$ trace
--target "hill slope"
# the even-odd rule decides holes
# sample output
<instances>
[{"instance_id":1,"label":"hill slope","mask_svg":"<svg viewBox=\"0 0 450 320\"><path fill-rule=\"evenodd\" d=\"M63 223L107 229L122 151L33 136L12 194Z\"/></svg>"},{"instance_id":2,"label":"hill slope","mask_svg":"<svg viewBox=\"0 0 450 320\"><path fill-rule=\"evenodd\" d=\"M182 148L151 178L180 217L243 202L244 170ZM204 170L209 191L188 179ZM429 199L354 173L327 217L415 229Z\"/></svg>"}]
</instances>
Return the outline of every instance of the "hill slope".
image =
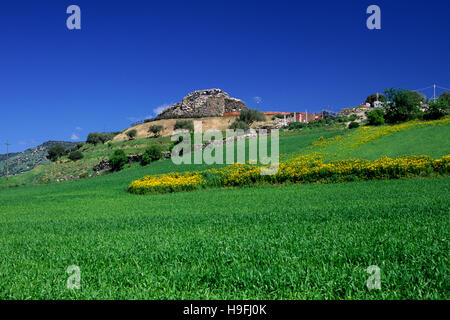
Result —
<instances>
[{"instance_id":1,"label":"hill slope","mask_svg":"<svg viewBox=\"0 0 450 320\"><path fill-rule=\"evenodd\" d=\"M36 167L42 164L47 164L51 162L45 157L48 155L48 150L54 146L60 144L67 150L77 144L73 142L57 141L48 141L34 148L31 148L19 153L12 153L8 155L8 170L10 175L15 175L31 170ZM0 154L0 177L5 176L6 174L6 154Z\"/></svg>"}]
</instances>

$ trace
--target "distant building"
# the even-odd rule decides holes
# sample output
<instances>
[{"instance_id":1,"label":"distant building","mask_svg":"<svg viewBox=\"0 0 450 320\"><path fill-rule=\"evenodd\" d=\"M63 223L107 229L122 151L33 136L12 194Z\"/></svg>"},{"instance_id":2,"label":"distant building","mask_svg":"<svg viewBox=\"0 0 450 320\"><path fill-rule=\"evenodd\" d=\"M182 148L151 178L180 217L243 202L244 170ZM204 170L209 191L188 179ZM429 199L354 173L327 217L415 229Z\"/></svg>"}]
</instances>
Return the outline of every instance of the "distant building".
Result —
<instances>
[{"instance_id":1,"label":"distant building","mask_svg":"<svg viewBox=\"0 0 450 320\"><path fill-rule=\"evenodd\" d=\"M283 121L283 125L287 125L292 122L300 122L305 123L316 120L322 119L330 115L330 113L326 111L318 113L296 112L285 112L271 111L262 112L267 116L279 116ZM239 116L241 112L233 112L231 113L224 113L223 115L224 117L233 116Z\"/></svg>"}]
</instances>

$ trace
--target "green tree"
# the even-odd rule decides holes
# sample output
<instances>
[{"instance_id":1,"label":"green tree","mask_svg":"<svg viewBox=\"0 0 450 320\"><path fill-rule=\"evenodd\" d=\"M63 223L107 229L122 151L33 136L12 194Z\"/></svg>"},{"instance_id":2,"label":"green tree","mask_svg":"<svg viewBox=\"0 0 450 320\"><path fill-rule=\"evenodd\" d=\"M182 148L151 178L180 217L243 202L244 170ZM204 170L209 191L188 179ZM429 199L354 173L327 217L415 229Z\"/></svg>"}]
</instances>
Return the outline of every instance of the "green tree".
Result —
<instances>
[{"instance_id":1,"label":"green tree","mask_svg":"<svg viewBox=\"0 0 450 320\"><path fill-rule=\"evenodd\" d=\"M53 162L55 162L59 158L64 155L66 151L64 147L62 145L58 144L49 149L48 152L47 158Z\"/></svg>"},{"instance_id":2,"label":"green tree","mask_svg":"<svg viewBox=\"0 0 450 320\"><path fill-rule=\"evenodd\" d=\"M121 171L128 161L128 159L123 150L119 149L120 150L115 150L111 157L109 158L109 162L112 171Z\"/></svg>"},{"instance_id":3,"label":"green tree","mask_svg":"<svg viewBox=\"0 0 450 320\"><path fill-rule=\"evenodd\" d=\"M446 102L449 106L450 104L450 92L446 91L447 92L444 92L440 95L439 100L442 101Z\"/></svg>"},{"instance_id":4,"label":"green tree","mask_svg":"<svg viewBox=\"0 0 450 320\"><path fill-rule=\"evenodd\" d=\"M426 101L426 96L416 91L413 91L409 90L405 92L407 93L406 94L411 97L411 99L418 102L419 103L425 103Z\"/></svg>"},{"instance_id":5,"label":"green tree","mask_svg":"<svg viewBox=\"0 0 450 320\"><path fill-rule=\"evenodd\" d=\"M240 113L238 120L246 123L249 125L254 122L257 121L265 121L265 114L257 110L251 109L243 109Z\"/></svg>"},{"instance_id":6,"label":"green tree","mask_svg":"<svg viewBox=\"0 0 450 320\"><path fill-rule=\"evenodd\" d=\"M151 145L150 147L146 149L142 157L141 164L142 165L144 166L149 164L154 161L156 161L162 158L162 150L160 146L158 145Z\"/></svg>"},{"instance_id":7,"label":"green tree","mask_svg":"<svg viewBox=\"0 0 450 320\"><path fill-rule=\"evenodd\" d=\"M414 91L408 91L401 89L397 89L391 88L384 92L388 101L384 106L385 110L384 119L389 123L394 123L403 122L411 120L416 119L422 116L422 112L420 109L421 103L424 97L424 96Z\"/></svg>"},{"instance_id":8,"label":"green tree","mask_svg":"<svg viewBox=\"0 0 450 320\"><path fill-rule=\"evenodd\" d=\"M436 101L430 101L425 111L424 115L424 119L427 120L434 120L439 119L449 114L450 110L450 104L444 99L439 99Z\"/></svg>"},{"instance_id":9,"label":"green tree","mask_svg":"<svg viewBox=\"0 0 450 320\"><path fill-rule=\"evenodd\" d=\"M381 125L385 123L384 114L383 110L379 109L377 109L368 113L367 116L368 124L371 125L376 126Z\"/></svg>"},{"instance_id":10,"label":"green tree","mask_svg":"<svg viewBox=\"0 0 450 320\"><path fill-rule=\"evenodd\" d=\"M94 132L90 133L89 133L86 140L86 143L96 145L100 143L105 143L105 142L113 139L116 134L116 133L95 132Z\"/></svg>"},{"instance_id":11,"label":"green tree","mask_svg":"<svg viewBox=\"0 0 450 320\"><path fill-rule=\"evenodd\" d=\"M161 125L151 125L148 130L148 132L153 134L156 138L157 137L161 134L159 133L164 130L164 127Z\"/></svg>"}]
</instances>

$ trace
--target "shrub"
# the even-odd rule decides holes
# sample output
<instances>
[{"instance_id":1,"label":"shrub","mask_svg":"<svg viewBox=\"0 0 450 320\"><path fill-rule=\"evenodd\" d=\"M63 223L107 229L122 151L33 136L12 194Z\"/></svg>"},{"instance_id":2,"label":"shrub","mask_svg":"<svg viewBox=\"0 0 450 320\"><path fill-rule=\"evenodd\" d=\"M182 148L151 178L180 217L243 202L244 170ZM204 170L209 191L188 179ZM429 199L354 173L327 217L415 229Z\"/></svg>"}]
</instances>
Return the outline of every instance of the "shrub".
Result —
<instances>
[{"instance_id":1,"label":"shrub","mask_svg":"<svg viewBox=\"0 0 450 320\"><path fill-rule=\"evenodd\" d=\"M358 128L360 126L358 122L356 122L352 121L349 125L348 128L351 129Z\"/></svg>"},{"instance_id":2,"label":"shrub","mask_svg":"<svg viewBox=\"0 0 450 320\"><path fill-rule=\"evenodd\" d=\"M109 159L109 163L112 171L121 171L128 161L128 159L124 151L119 149L120 150L115 150L113 154Z\"/></svg>"},{"instance_id":3,"label":"shrub","mask_svg":"<svg viewBox=\"0 0 450 320\"><path fill-rule=\"evenodd\" d=\"M351 121L352 122L358 119L358 116L356 114L352 114L348 117L349 121Z\"/></svg>"},{"instance_id":4,"label":"shrub","mask_svg":"<svg viewBox=\"0 0 450 320\"><path fill-rule=\"evenodd\" d=\"M240 113L238 120L246 123L250 125L252 123L256 121L265 121L265 114L257 110L251 109L243 109Z\"/></svg>"},{"instance_id":5,"label":"shrub","mask_svg":"<svg viewBox=\"0 0 450 320\"><path fill-rule=\"evenodd\" d=\"M82 159L84 157L82 153L83 152L81 152L77 150L78 151L72 151L68 156L69 159L73 161L76 161Z\"/></svg>"},{"instance_id":6,"label":"shrub","mask_svg":"<svg viewBox=\"0 0 450 320\"><path fill-rule=\"evenodd\" d=\"M55 161L66 153L66 151L64 147L62 145L58 144L49 149L48 152L47 158L53 162L55 162Z\"/></svg>"},{"instance_id":7,"label":"shrub","mask_svg":"<svg viewBox=\"0 0 450 320\"><path fill-rule=\"evenodd\" d=\"M153 133L154 136L157 137L161 134L159 133L164 130L164 127L161 125L151 125L148 130L149 133Z\"/></svg>"},{"instance_id":8,"label":"shrub","mask_svg":"<svg viewBox=\"0 0 450 320\"><path fill-rule=\"evenodd\" d=\"M371 125L376 126L381 125L385 123L384 114L383 110L378 109L372 111L367 114L368 124Z\"/></svg>"},{"instance_id":9,"label":"shrub","mask_svg":"<svg viewBox=\"0 0 450 320\"><path fill-rule=\"evenodd\" d=\"M296 122L293 122L289 123L289 127L288 125L289 130L295 130L304 128L308 125L306 123Z\"/></svg>"},{"instance_id":10,"label":"shrub","mask_svg":"<svg viewBox=\"0 0 450 320\"><path fill-rule=\"evenodd\" d=\"M147 165L154 161L156 161L162 158L162 150L160 146L158 145L153 145L148 148L145 151L142 157L141 164L142 165Z\"/></svg>"},{"instance_id":11,"label":"shrub","mask_svg":"<svg viewBox=\"0 0 450 320\"><path fill-rule=\"evenodd\" d=\"M346 116L339 116L335 118L335 121L339 122L337 123L342 123L350 121L348 120L350 119Z\"/></svg>"},{"instance_id":12,"label":"shrub","mask_svg":"<svg viewBox=\"0 0 450 320\"><path fill-rule=\"evenodd\" d=\"M87 143L95 145L99 143L105 143L105 142L113 139L116 134L116 133L95 132L94 132L93 133L89 133L87 137L86 142Z\"/></svg>"},{"instance_id":13,"label":"shrub","mask_svg":"<svg viewBox=\"0 0 450 320\"><path fill-rule=\"evenodd\" d=\"M326 119L317 119L317 120L313 120L309 122L307 124L309 128L314 128L323 127L328 124ZM331 118L330 120L332 121Z\"/></svg>"},{"instance_id":14,"label":"shrub","mask_svg":"<svg viewBox=\"0 0 450 320\"><path fill-rule=\"evenodd\" d=\"M427 120L436 120L441 118L449 114L450 106L450 104L444 99L439 98L437 101L433 102L429 102L429 103L424 114L424 119Z\"/></svg>"},{"instance_id":15,"label":"shrub","mask_svg":"<svg viewBox=\"0 0 450 320\"><path fill-rule=\"evenodd\" d=\"M237 119L230 125L229 129L236 130L238 129L247 130L249 129L249 125L245 122Z\"/></svg>"},{"instance_id":16,"label":"shrub","mask_svg":"<svg viewBox=\"0 0 450 320\"><path fill-rule=\"evenodd\" d=\"M137 131L134 129L127 131L126 134L129 138L130 140L135 138L137 134Z\"/></svg>"},{"instance_id":17,"label":"shrub","mask_svg":"<svg viewBox=\"0 0 450 320\"><path fill-rule=\"evenodd\" d=\"M174 126L174 130L183 129L187 130L191 132L194 131L194 125L192 120L177 120Z\"/></svg>"}]
</instances>

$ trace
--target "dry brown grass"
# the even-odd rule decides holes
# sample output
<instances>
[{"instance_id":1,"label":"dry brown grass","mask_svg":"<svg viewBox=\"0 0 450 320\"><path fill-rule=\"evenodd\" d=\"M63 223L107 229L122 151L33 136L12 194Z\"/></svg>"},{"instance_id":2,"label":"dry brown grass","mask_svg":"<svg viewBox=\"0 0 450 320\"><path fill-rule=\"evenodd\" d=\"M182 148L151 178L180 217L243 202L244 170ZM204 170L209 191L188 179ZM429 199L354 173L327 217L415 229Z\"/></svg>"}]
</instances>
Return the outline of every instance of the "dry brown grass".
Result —
<instances>
[{"instance_id":1,"label":"dry brown grass","mask_svg":"<svg viewBox=\"0 0 450 320\"><path fill-rule=\"evenodd\" d=\"M162 119L164 120L159 120L136 125L128 129L114 137L113 142L128 140L128 136L125 133L129 131L135 129L137 132L136 138L142 138L151 137L153 133L149 133L148 130L151 125L160 125L164 127L164 129L161 133L162 136L168 136L172 135L174 126L177 120L180 120L180 119ZM202 121L203 130L214 129L221 131L226 130L235 120L237 116L232 116L228 117L217 117L195 118L191 118L181 119L181 120L185 120Z\"/></svg>"}]
</instances>

